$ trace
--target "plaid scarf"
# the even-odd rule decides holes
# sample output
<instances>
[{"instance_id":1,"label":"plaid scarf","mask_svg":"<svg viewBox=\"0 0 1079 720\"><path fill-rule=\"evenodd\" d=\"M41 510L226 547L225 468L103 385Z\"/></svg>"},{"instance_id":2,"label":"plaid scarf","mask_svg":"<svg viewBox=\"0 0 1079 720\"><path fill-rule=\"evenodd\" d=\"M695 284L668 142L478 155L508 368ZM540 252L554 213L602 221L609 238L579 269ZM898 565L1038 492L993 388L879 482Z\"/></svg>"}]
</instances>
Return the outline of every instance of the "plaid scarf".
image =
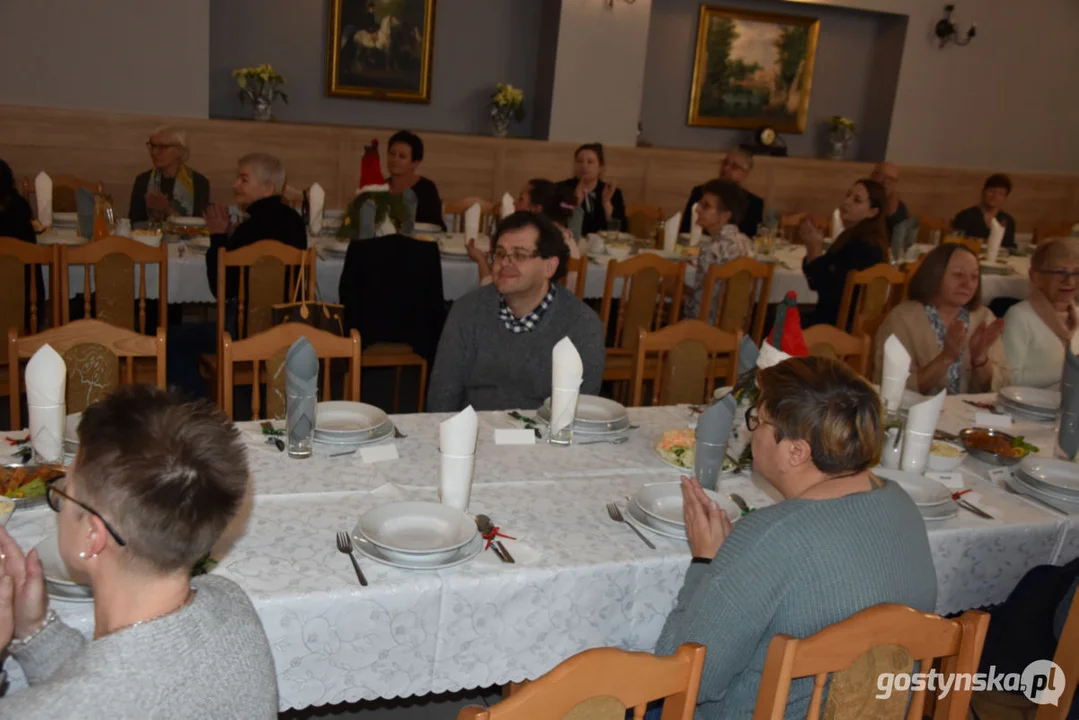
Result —
<instances>
[{"instance_id":1,"label":"plaid scarf","mask_svg":"<svg viewBox=\"0 0 1079 720\"><path fill-rule=\"evenodd\" d=\"M506 329L514 333L523 333L532 331L537 326L555 298L555 287L552 282L547 293L537 308L521 318L516 318L508 306L504 297L500 296L499 303L499 316Z\"/></svg>"}]
</instances>

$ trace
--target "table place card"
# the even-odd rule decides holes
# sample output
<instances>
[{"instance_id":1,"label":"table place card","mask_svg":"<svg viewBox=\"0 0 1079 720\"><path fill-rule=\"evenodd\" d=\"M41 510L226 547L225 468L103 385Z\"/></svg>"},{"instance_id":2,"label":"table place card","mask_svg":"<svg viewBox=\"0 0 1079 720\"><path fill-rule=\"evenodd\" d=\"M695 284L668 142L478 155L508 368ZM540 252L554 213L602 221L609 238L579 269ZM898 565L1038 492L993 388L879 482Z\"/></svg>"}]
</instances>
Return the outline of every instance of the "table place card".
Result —
<instances>
[{"instance_id":1,"label":"table place card","mask_svg":"<svg viewBox=\"0 0 1079 720\"><path fill-rule=\"evenodd\" d=\"M938 481L950 489L956 490L960 490L966 487L962 473L956 472L926 472L925 477Z\"/></svg>"},{"instance_id":2,"label":"table place card","mask_svg":"<svg viewBox=\"0 0 1079 720\"><path fill-rule=\"evenodd\" d=\"M363 462L367 464L385 461L395 460L399 458L395 443L386 444L360 448L360 454Z\"/></svg>"},{"instance_id":3,"label":"table place card","mask_svg":"<svg viewBox=\"0 0 1079 720\"><path fill-rule=\"evenodd\" d=\"M536 437L533 429L503 428L495 429L495 441L496 445L534 445L536 441Z\"/></svg>"},{"instance_id":4,"label":"table place card","mask_svg":"<svg viewBox=\"0 0 1079 720\"><path fill-rule=\"evenodd\" d=\"M975 425L987 427L1008 428L1012 428L1012 420L1010 416L1006 415L987 412L975 412Z\"/></svg>"},{"instance_id":5,"label":"table place card","mask_svg":"<svg viewBox=\"0 0 1079 720\"><path fill-rule=\"evenodd\" d=\"M1003 485L1006 479L1011 477L1011 472L1010 468L1004 467L997 468L992 468L988 470L989 479L995 484L999 486Z\"/></svg>"}]
</instances>

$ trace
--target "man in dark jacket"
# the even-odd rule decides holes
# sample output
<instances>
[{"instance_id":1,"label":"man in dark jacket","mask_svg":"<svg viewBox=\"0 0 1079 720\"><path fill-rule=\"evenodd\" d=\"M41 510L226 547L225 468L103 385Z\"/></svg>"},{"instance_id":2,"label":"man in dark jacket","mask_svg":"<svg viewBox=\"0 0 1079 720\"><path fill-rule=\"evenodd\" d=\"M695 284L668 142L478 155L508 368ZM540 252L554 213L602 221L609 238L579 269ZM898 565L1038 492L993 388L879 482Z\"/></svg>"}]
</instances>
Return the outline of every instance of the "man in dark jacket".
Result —
<instances>
[{"instance_id":1,"label":"man in dark jacket","mask_svg":"<svg viewBox=\"0 0 1079 720\"><path fill-rule=\"evenodd\" d=\"M754 238L764 217L764 204L763 199L745 189L743 184L753 168L753 155L742 149L732 149L726 154L720 167L720 178L738 184L745 191L747 200L746 211L738 224L739 230L748 237ZM693 187L682 216L680 232L689 232L691 228L693 206L703 198L703 184Z\"/></svg>"}]
</instances>

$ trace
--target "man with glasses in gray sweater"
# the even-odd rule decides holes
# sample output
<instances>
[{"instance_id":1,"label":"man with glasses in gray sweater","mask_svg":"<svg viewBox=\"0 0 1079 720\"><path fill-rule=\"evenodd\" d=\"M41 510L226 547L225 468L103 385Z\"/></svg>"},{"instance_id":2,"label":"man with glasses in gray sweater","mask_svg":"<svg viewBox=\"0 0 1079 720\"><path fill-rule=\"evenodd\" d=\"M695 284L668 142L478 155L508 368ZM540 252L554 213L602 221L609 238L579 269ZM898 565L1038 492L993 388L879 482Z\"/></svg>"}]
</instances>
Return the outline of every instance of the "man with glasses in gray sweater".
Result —
<instances>
[{"instance_id":1,"label":"man with glasses in gray sweater","mask_svg":"<svg viewBox=\"0 0 1079 720\"><path fill-rule=\"evenodd\" d=\"M492 246L492 283L456 300L444 327L432 371L427 406L431 412L458 411L471 404L476 410L501 410L539 407L551 392L552 347L564 337L569 337L582 357L584 372L581 394L599 394L605 359L603 327L596 313L557 282L566 273L569 253L560 231L545 216L522 210L500 221Z\"/></svg>"}]
</instances>

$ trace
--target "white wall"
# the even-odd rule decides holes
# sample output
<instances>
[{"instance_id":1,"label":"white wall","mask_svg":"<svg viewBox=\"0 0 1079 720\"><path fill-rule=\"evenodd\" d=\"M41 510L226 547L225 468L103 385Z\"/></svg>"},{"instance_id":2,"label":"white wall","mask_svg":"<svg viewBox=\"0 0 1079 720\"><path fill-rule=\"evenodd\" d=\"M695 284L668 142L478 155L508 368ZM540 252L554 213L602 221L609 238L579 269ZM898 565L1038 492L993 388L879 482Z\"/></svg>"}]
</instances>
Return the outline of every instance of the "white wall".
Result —
<instances>
[{"instance_id":1,"label":"white wall","mask_svg":"<svg viewBox=\"0 0 1079 720\"><path fill-rule=\"evenodd\" d=\"M190 117L208 117L209 46L209 0L1 0L0 5L0 67L6 68L0 88L0 104L89 109Z\"/></svg>"},{"instance_id":2,"label":"white wall","mask_svg":"<svg viewBox=\"0 0 1079 720\"><path fill-rule=\"evenodd\" d=\"M606 0L562 0L556 55L549 139L558 141L581 142L599 141L610 145L635 146L643 92L652 0L637 0L631 5L618 0L609 8Z\"/></svg>"}]
</instances>

